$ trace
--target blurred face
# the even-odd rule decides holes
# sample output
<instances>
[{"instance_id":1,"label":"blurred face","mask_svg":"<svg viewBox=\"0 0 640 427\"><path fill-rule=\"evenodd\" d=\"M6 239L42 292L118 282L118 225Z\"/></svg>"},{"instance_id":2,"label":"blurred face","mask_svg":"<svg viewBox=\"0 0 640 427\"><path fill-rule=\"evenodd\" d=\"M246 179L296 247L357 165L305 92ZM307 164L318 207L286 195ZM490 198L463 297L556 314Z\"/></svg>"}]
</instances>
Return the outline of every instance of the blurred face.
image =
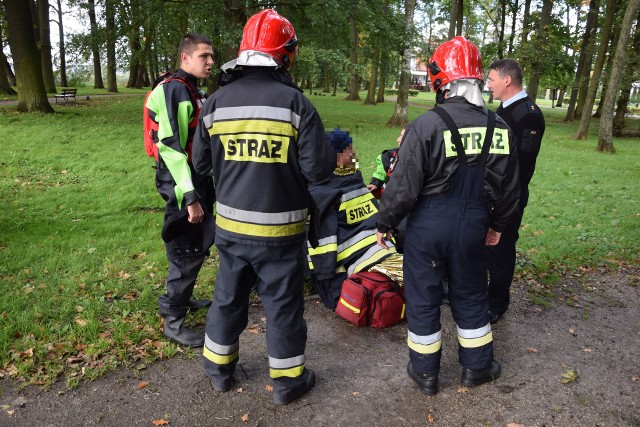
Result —
<instances>
[{"instance_id":1,"label":"blurred face","mask_svg":"<svg viewBox=\"0 0 640 427\"><path fill-rule=\"evenodd\" d=\"M355 153L351 145L347 147L343 150L343 151L337 154L337 165L340 166L348 166L354 164L355 157Z\"/></svg>"},{"instance_id":2,"label":"blurred face","mask_svg":"<svg viewBox=\"0 0 640 427\"><path fill-rule=\"evenodd\" d=\"M213 60L213 53L212 48L209 44L199 43L191 55L187 54L186 52L182 52L181 57L182 65L181 63L181 68L185 71L200 79L204 79L208 78L211 72L214 61Z\"/></svg>"},{"instance_id":3,"label":"blurred face","mask_svg":"<svg viewBox=\"0 0 640 427\"><path fill-rule=\"evenodd\" d=\"M507 99L506 94L508 85L509 85L511 80L510 76L501 77L497 70L492 69L489 73L486 85L487 89L491 91L494 99L501 101L506 101Z\"/></svg>"},{"instance_id":4,"label":"blurred face","mask_svg":"<svg viewBox=\"0 0 640 427\"><path fill-rule=\"evenodd\" d=\"M402 129L396 141L399 147L401 145L402 139L404 135L405 131L405 129Z\"/></svg>"}]
</instances>

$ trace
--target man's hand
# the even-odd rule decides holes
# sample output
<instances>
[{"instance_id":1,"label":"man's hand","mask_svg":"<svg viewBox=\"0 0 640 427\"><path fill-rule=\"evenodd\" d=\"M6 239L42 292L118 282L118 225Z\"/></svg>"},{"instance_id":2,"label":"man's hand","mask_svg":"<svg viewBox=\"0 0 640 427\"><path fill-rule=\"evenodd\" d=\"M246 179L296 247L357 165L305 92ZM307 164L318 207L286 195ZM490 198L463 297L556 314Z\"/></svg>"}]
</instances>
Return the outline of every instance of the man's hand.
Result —
<instances>
[{"instance_id":1,"label":"man's hand","mask_svg":"<svg viewBox=\"0 0 640 427\"><path fill-rule=\"evenodd\" d=\"M494 246L498 244L500 240L501 234L501 232L498 232L490 228L489 229L486 236L485 245L490 246Z\"/></svg>"},{"instance_id":2,"label":"man's hand","mask_svg":"<svg viewBox=\"0 0 640 427\"><path fill-rule=\"evenodd\" d=\"M391 230L390 230L385 233L381 233L380 231L376 231L377 242L378 246L379 246L385 249L389 249L389 247L385 242L385 240L391 240L392 236Z\"/></svg>"},{"instance_id":3,"label":"man's hand","mask_svg":"<svg viewBox=\"0 0 640 427\"><path fill-rule=\"evenodd\" d=\"M187 206L188 214L188 221L191 223L199 223L203 221L204 216L204 212L201 205L199 201L196 201L191 204Z\"/></svg>"}]
</instances>

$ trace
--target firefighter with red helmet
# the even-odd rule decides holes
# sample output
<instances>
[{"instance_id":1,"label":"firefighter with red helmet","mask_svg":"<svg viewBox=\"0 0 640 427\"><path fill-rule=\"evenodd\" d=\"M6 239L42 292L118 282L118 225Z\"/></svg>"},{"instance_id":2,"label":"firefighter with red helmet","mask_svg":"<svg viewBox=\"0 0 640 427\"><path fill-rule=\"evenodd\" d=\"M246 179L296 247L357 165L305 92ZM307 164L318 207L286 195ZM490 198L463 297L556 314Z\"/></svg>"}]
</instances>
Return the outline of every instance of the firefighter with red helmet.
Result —
<instances>
[{"instance_id":1,"label":"firefighter with red helmet","mask_svg":"<svg viewBox=\"0 0 640 427\"><path fill-rule=\"evenodd\" d=\"M432 395L438 393L438 376L440 368L442 330L440 316L442 294L441 279L448 277L450 307L457 326L459 363L463 366L461 384L471 387L491 381L500 375L501 368L493 353L493 339L488 314L488 299L485 254L485 245L497 245L502 230L517 210L519 195L517 150L516 141L505 122L485 108L482 96L483 74L479 51L474 44L459 36L440 45L433 54L428 65L429 76L437 94L436 107L420 116L409 126L399 149L394 171L381 199L377 228L378 245L386 247L385 240L405 216L409 213L404 250L404 283L407 306L409 359L407 373L425 394Z\"/></svg>"},{"instance_id":2,"label":"firefighter with red helmet","mask_svg":"<svg viewBox=\"0 0 640 427\"><path fill-rule=\"evenodd\" d=\"M219 260L213 303L208 313L203 353L204 367L215 391L229 391L234 383L233 375L239 359L239 335L247 327L249 295L253 287L257 287L267 318L266 338L275 404L286 404L301 396L315 384L315 373L304 366L307 329L304 319L303 279L305 228L310 200L307 185L327 179L335 168L335 156L325 137L323 124L315 108L294 84L288 72L296 54L298 42L293 27L288 20L269 8L251 16L245 26L238 58L224 65L220 80L221 86L203 105L193 147L193 163L197 172L213 176L216 189L216 244Z\"/></svg>"}]
</instances>

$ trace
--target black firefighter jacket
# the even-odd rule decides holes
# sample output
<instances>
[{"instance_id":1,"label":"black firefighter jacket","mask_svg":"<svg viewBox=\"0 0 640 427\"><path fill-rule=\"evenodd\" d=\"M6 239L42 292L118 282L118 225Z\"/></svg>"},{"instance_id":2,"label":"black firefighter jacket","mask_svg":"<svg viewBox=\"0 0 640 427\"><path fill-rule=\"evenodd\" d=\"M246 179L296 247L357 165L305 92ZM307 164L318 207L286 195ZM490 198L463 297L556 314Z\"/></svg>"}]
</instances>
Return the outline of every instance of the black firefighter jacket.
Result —
<instances>
[{"instance_id":1,"label":"black firefighter jacket","mask_svg":"<svg viewBox=\"0 0 640 427\"><path fill-rule=\"evenodd\" d=\"M268 246L299 244L303 242L310 197L307 190L308 183L317 183L329 177L335 166L335 156L325 136L322 122L314 107L284 73L265 67L244 67L239 78L217 90L207 101L202 109L193 145L193 162L196 172L213 176L217 195L216 210L216 236L240 243Z\"/></svg>"},{"instance_id":2,"label":"black firefighter jacket","mask_svg":"<svg viewBox=\"0 0 640 427\"><path fill-rule=\"evenodd\" d=\"M380 202L380 212L378 222L378 230L382 231L391 228L396 228L400 222L412 209L417 197L432 196L446 193L458 168L459 162L451 137L451 133L442 119L434 112L428 111L417 118L407 130L403 142L398 151L395 167ZM483 195L490 208L490 227L496 231L501 232L517 210L520 193L518 169L517 144L515 138L504 121L498 115L484 174ZM440 106L447 111L457 125L469 163L474 164L480 154L487 126L487 109L473 105L461 97L453 97L444 101Z\"/></svg>"}]
</instances>

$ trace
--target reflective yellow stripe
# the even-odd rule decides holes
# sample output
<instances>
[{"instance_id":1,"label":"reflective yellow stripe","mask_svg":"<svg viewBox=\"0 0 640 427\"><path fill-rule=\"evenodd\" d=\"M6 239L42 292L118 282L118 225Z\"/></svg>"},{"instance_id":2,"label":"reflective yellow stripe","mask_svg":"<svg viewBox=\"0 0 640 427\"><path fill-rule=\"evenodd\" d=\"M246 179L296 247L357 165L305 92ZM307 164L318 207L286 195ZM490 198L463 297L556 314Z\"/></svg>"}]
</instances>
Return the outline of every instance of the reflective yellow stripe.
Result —
<instances>
[{"instance_id":1,"label":"reflective yellow stripe","mask_svg":"<svg viewBox=\"0 0 640 427\"><path fill-rule=\"evenodd\" d=\"M345 300L341 297L340 300L341 303L355 313L358 314L362 311L361 310L351 305Z\"/></svg>"},{"instance_id":2,"label":"reflective yellow stripe","mask_svg":"<svg viewBox=\"0 0 640 427\"><path fill-rule=\"evenodd\" d=\"M480 337L474 338L464 338L458 335L458 340L461 346L467 348L476 348L488 344L493 340L491 330L485 335Z\"/></svg>"},{"instance_id":3,"label":"reflective yellow stripe","mask_svg":"<svg viewBox=\"0 0 640 427\"><path fill-rule=\"evenodd\" d=\"M203 356L212 362L219 365L225 365L231 363L238 358L238 353L237 351L231 354L227 355L220 355L215 353L210 350L205 346L203 349Z\"/></svg>"},{"instance_id":4,"label":"reflective yellow stripe","mask_svg":"<svg viewBox=\"0 0 640 427\"><path fill-rule=\"evenodd\" d=\"M290 122L280 122L268 120L246 119L244 120L236 120L217 122L214 123L209 130L209 136L213 135L243 133L255 133L254 138L262 138L263 134L272 135L282 135L292 137L297 137L297 131Z\"/></svg>"},{"instance_id":5,"label":"reflective yellow stripe","mask_svg":"<svg viewBox=\"0 0 640 427\"><path fill-rule=\"evenodd\" d=\"M245 223L232 220L218 215L216 219L216 225L225 230L232 232L251 236L264 237L283 237L296 235L304 232L305 221L290 224L280 225L262 225Z\"/></svg>"},{"instance_id":6,"label":"reflective yellow stripe","mask_svg":"<svg viewBox=\"0 0 640 427\"><path fill-rule=\"evenodd\" d=\"M302 365L291 368L285 369L276 369L270 368L270 378L274 379L282 377L286 377L297 378L303 373L304 369L304 364Z\"/></svg>"},{"instance_id":7,"label":"reflective yellow stripe","mask_svg":"<svg viewBox=\"0 0 640 427\"><path fill-rule=\"evenodd\" d=\"M408 338L407 341L409 348L421 354L432 354L438 352L441 348L441 340L437 340L437 341L431 344L427 345L415 343Z\"/></svg>"},{"instance_id":8,"label":"reflective yellow stripe","mask_svg":"<svg viewBox=\"0 0 640 427\"><path fill-rule=\"evenodd\" d=\"M365 204L366 203L374 198L371 192L367 192L367 193L349 200L340 204L339 210L346 210L354 207L361 204Z\"/></svg>"},{"instance_id":9,"label":"reflective yellow stripe","mask_svg":"<svg viewBox=\"0 0 640 427\"><path fill-rule=\"evenodd\" d=\"M314 255L318 255L337 251L338 247L337 243L331 243L326 245L315 247L317 248L308 247L308 254L313 256Z\"/></svg>"},{"instance_id":10,"label":"reflective yellow stripe","mask_svg":"<svg viewBox=\"0 0 640 427\"><path fill-rule=\"evenodd\" d=\"M345 259L356 252L371 245L376 243L378 241L375 234L364 239L342 251L337 255L337 262Z\"/></svg>"},{"instance_id":11,"label":"reflective yellow stripe","mask_svg":"<svg viewBox=\"0 0 640 427\"><path fill-rule=\"evenodd\" d=\"M404 319L405 317L405 312L406 304L403 303L401 314L401 319Z\"/></svg>"},{"instance_id":12,"label":"reflective yellow stripe","mask_svg":"<svg viewBox=\"0 0 640 427\"><path fill-rule=\"evenodd\" d=\"M314 270L314 267L312 262L310 261L308 262L309 266L309 270Z\"/></svg>"},{"instance_id":13,"label":"reflective yellow stripe","mask_svg":"<svg viewBox=\"0 0 640 427\"><path fill-rule=\"evenodd\" d=\"M351 267L348 272L351 274L361 271L365 268L367 268L379 262L383 258L393 254L397 253L395 246L390 246L389 249L384 249L377 246L375 247L379 250L376 250L373 255L366 258Z\"/></svg>"}]
</instances>

